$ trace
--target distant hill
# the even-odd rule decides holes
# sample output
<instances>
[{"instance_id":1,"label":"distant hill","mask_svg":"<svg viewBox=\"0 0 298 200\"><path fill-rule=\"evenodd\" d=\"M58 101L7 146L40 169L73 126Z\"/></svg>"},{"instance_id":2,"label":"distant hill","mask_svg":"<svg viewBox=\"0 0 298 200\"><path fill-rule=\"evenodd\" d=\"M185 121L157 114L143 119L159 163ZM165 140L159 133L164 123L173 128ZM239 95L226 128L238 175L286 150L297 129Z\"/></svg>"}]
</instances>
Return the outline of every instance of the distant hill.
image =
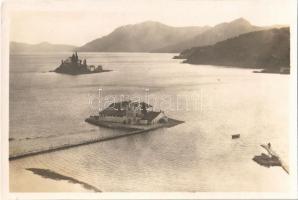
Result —
<instances>
[{"instance_id":1,"label":"distant hill","mask_svg":"<svg viewBox=\"0 0 298 200\"><path fill-rule=\"evenodd\" d=\"M156 49L166 46L192 38L201 33L211 28L207 26L201 27L176 27L168 26L158 22L148 21L142 23L131 25L122 26L116 29L111 33L106 36L96 39L88 43L77 49L79 51L111 52L150 52Z\"/></svg>"},{"instance_id":2,"label":"distant hill","mask_svg":"<svg viewBox=\"0 0 298 200\"><path fill-rule=\"evenodd\" d=\"M226 41L219 42L212 46L196 47L182 52L180 56L186 59L185 62L193 64L201 64L214 65L231 66L255 68L261 68L273 71L279 69L279 67L289 67L290 63L290 36L289 27L285 28L265 30L243 34L237 37L225 40Z\"/></svg>"},{"instance_id":3,"label":"distant hill","mask_svg":"<svg viewBox=\"0 0 298 200\"><path fill-rule=\"evenodd\" d=\"M30 44L14 42L10 43L10 53L31 52L60 52L65 51L98 52L150 52L173 53L177 53L193 47L212 45L216 43L239 35L245 33L267 29L270 27L260 27L252 25L246 20L242 18L240 18L228 23L222 23L213 27L207 26L173 27L158 22L148 21L132 25L127 25L117 28L109 34L103 37L91 41L80 47L76 47L71 45L57 44L52 44L45 42L37 44Z\"/></svg>"},{"instance_id":4,"label":"distant hill","mask_svg":"<svg viewBox=\"0 0 298 200\"><path fill-rule=\"evenodd\" d=\"M195 46L199 46L212 45L220 41L237 36L241 34L271 28L269 27L260 27L252 25L246 20L242 18L240 18L228 23L222 23L212 27L208 26L198 27L195 26L191 27L173 27L158 22L148 21L142 23L131 25L122 26L116 29L111 33L103 37L91 41L76 49L79 51L110 52L150 52L173 53L177 53Z\"/></svg>"},{"instance_id":5,"label":"distant hill","mask_svg":"<svg viewBox=\"0 0 298 200\"><path fill-rule=\"evenodd\" d=\"M76 46L60 44L52 44L45 42L44 42L37 44L31 44L16 42L10 42L10 53L17 53L36 52L58 52L73 51L76 47Z\"/></svg>"},{"instance_id":6,"label":"distant hill","mask_svg":"<svg viewBox=\"0 0 298 200\"><path fill-rule=\"evenodd\" d=\"M154 52L170 52L174 53L184 51L182 50L188 49L192 47L201 46L212 45L220 41L221 41L237 36L241 34L255 31L265 29L265 27L260 27L252 25L246 20L242 18L240 18L235 20L228 23L222 23L215 26L196 36L174 44L158 49L154 50Z\"/></svg>"}]
</instances>

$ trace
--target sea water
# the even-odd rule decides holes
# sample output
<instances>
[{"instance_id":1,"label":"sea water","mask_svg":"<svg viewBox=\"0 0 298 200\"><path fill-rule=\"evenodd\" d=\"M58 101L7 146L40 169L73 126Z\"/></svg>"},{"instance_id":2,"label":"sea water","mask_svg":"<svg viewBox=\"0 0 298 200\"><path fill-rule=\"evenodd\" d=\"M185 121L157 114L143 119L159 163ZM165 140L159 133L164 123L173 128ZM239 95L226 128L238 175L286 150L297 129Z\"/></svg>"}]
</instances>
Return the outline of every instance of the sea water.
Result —
<instances>
[{"instance_id":1,"label":"sea water","mask_svg":"<svg viewBox=\"0 0 298 200\"><path fill-rule=\"evenodd\" d=\"M251 159L256 155L260 155L263 151L259 144L271 142L272 147L288 163L289 149L289 75L255 73L250 69L183 64L180 60L172 60L173 54L137 53L79 53L79 57L87 59L88 64L101 65L112 72L74 76L59 74L52 72L71 52L60 53L19 54L10 56L9 112L10 116L9 135L11 142L28 142L28 146L37 145L38 148L47 144L47 138L61 138L65 141L75 137L103 136L116 135L120 132L91 125L84 121L88 116L98 112L97 107L107 105L102 103L104 98L110 99L129 98L140 98L153 104L157 110L164 110L168 116L186 122L175 127L161 129L146 133L45 154L10 161L10 191L15 192L34 192L38 191L53 192L63 190L65 192L81 190L74 184L57 187L59 181L51 182L32 173L25 168L37 168L48 169L90 184L105 192L243 192L247 191L258 192L281 192L289 190L289 176L279 167L266 168L259 165ZM235 140L230 139L232 134L240 134L240 138Z\"/></svg>"}]
</instances>

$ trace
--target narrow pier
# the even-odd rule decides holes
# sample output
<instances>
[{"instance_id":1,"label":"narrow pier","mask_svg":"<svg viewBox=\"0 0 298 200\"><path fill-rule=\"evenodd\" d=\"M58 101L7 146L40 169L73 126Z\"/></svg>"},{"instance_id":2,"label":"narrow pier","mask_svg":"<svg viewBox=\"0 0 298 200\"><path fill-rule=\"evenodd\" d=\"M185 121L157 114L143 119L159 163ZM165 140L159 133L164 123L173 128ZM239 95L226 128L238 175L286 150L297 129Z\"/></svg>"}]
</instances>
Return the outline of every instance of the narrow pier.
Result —
<instances>
[{"instance_id":1,"label":"narrow pier","mask_svg":"<svg viewBox=\"0 0 298 200\"><path fill-rule=\"evenodd\" d=\"M147 132L155 130L161 128L166 128L171 127L175 125L179 122L180 123L184 123L181 121L173 121L170 123L162 124L158 124L154 126L151 126L148 128L141 129L132 131L127 133L101 138L100 137L95 139L85 140L81 142L66 144L54 146L44 149L33 150L15 154L9 155L9 161L27 157L41 154L48 153L61 150L77 147L84 145L92 144L94 143L107 141L121 138L130 136Z\"/></svg>"}]
</instances>

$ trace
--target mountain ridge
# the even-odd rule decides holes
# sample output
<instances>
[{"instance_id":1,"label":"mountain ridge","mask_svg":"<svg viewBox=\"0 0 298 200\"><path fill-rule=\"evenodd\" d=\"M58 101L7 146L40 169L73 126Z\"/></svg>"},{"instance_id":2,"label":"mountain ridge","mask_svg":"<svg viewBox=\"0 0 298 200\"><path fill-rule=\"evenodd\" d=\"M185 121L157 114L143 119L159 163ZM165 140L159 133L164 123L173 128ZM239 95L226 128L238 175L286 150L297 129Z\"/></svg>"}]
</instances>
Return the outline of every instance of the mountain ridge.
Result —
<instances>
[{"instance_id":1,"label":"mountain ridge","mask_svg":"<svg viewBox=\"0 0 298 200\"><path fill-rule=\"evenodd\" d=\"M253 32L259 30L268 29L272 27L284 27L281 25L277 26L265 27L253 26L250 22L243 18L239 18L232 21L218 24L212 27L210 26L195 26L177 27L171 26L155 21L146 21L135 24L130 24L118 27L108 34L102 37L94 39L79 47L73 45L55 44L44 42L36 44L30 44L12 41L10 44L10 53L29 52L58 52L65 51L98 52L141 52L164 53L178 53L193 47L211 45L224 40L230 38L249 32Z\"/></svg>"},{"instance_id":2,"label":"mountain ridge","mask_svg":"<svg viewBox=\"0 0 298 200\"><path fill-rule=\"evenodd\" d=\"M230 22L226 22L218 24L202 33L188 40L186 40L182 42L159 49L153 50L156 52L166 52L175 53L180 52L186 49L197 46L201 46L212 45L220 41L237 36L241 34L255 31L259 30L264 29L263 27L255 26L243 18L239 18Z\"/></svg>"},{"instance_id":3,"label":"mountain ridge","mask_svg":"<svg viewBox=\"0 0 298 200\"><path fill-rule=\"evenodd\" d=\"M290 67L290 34L289 27L286 28L262 30L243 34L217 43L213 45L192 48L180 53L180 58L187 59L183 62L187 63L203 65L212 65L231 66L253 68L260 68L272 71L278 71L280 67Z\"/></svg>"},{"instance_id":4,"label":"mountain ridge","mask_svg":"<svg viewBox=\"0 0 298 200\"><path fill-rule=\"evenodd\" d=\"M10 53L17 53L36 52L55 52L72 51L77 47L73 45L61 44L54 44L47 42L43 42L35 44L31 44L20 42L10 41L9 48L10 49Z\"/></svg>"},{"instance_id":5,"label":"mountain ridge","mask_svg":"<svg viewBox=\"0 0 298 200\"><path fill-rule=\"evenodd\" d=\"M130 24L118 27L109 34L93 40L78 48L77 51L111 52L141 52L164 53L177 53L196 46L201 46L212 45L220 41L246 33L270 28L272 27L262 27L253 25L247 20L243 18L239 18L228 22L220 23L212 27L210 26L195 26L177 27L166 25L162 23L154 21L147 21L135 24Z\"/></svg>"},{"instance_id":6,"label":"mountain ridge","mask_svg":"<svg viewBox=\"0 0 298 200\"><path fill-rule=\"evenodd\" d=\"M93 40L76 49L79 51L91 51L122 52L149 52L163 45L168 45L174 42L183 40L186 38L190 38L208 29L208 26L198 27L194 26L184 27L175 27L166 25L159 22L151 21L146 21L141 23L135 24L125 25L117 28L109 34L100 38Z\"/></svg>"}]
</instances>

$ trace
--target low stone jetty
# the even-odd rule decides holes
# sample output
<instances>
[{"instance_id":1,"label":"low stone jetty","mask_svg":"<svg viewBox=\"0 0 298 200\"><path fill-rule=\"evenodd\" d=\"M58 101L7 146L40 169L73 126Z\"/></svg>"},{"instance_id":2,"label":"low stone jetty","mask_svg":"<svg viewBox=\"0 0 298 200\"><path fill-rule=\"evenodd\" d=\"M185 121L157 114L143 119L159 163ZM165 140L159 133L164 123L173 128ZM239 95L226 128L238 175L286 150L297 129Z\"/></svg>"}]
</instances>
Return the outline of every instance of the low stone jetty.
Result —
<instances>
[{"instance_id":1,"label":"low stone jetty","mask_svg":"<svg viewBox=\"0 0 298 200\"><path fill-rule=\"evenodd\" d=\"M92 135L85 137L88 137L87 139L85 138L84 139L78 138L78 141L74 140L72 142L68 143L63 143L55 145L52 145L48 147L35 149L18 151L12 151L9 156L9 160L14 160L23 158L31 156L38 155L46 153L50 153L56 151L77 147L90 144L112 140L130 136L147 132L155 130L161 128L166 128L171 127L180 123L184 123L182 121L174 120L169 120L170 122L166 124L157 124L157 125L142 129L135 129L131 131L127 132L119 133L118 135L106 136L104 137ZM57 140L62 141L60 140L65 141L67 137L75 137L73 136L65 136L65 138L57 138ZM43 140L47 141L50 139L46 138ZM18 144L14 145L18 147ZM86 134L85 132L81 135Z\"/></svg>"},{"instance_id":2,"label":"low stone jetty","mask_svg":"<svg viewBox=\"0 0 298 200\"><path fill-rule=\"evenodd\" d=\"M30 156L76 147L109 140L116 139L155 130L161 128L167 128L175 126L184 122L167 117L163 111L153 111L152 106L144 102L123 101L121 102L113 103L103 110L98 113L98 115L88 117L85 121L90 124L110 129L118 129L119 131L110 131L108 135L101 135L97 130L82 132L74 134L64 134L53 136L48 136L25 139L17 139L10 142L10 151L9 160L13 160Z\"/></svg>"}]
</instances>

